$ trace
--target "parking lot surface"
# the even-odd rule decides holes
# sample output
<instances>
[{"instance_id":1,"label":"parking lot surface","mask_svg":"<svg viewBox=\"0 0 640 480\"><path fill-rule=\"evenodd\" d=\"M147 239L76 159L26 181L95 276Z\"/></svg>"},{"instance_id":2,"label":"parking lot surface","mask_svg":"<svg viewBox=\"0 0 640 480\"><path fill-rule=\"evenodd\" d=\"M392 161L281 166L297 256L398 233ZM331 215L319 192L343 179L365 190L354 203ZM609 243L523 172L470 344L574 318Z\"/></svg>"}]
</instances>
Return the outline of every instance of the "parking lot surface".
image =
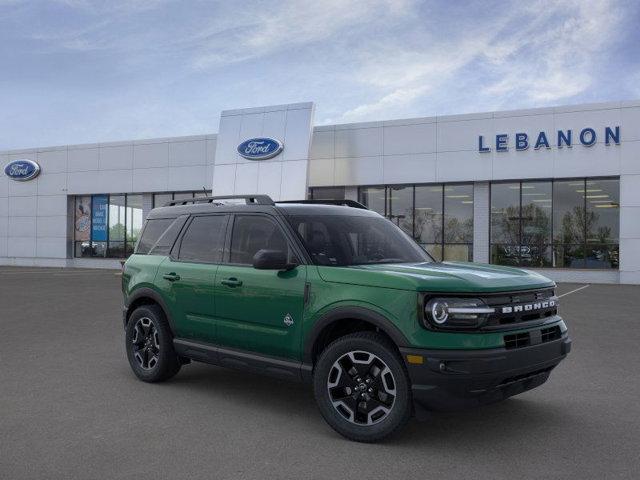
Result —
<instances>
[{"instance_id":1,"label":"parking lot surface","mask_svg":"<svg viewBox=\"0 0 640 480\"><path fill-rule=\"evenodd\" d=\"M640 286L593 285L561 297L561 308L573 340L573 351L542 387L498 404L458 413L436 415L425 423L412 420L405 430L382 444L369 445L350 442L337 435L321 419L308 386L200 364L188 365L168 383L151 385L140 382L131 374L124 352L119 277L112 271L40 269L0 267L0 478L92 479L143 478L163 479L228 478L364 479L381 478L481 479L546 478L604 479L640 477ZM560 295L582 286L565 284L559 286Z\"/></svg>"}]
</instances>

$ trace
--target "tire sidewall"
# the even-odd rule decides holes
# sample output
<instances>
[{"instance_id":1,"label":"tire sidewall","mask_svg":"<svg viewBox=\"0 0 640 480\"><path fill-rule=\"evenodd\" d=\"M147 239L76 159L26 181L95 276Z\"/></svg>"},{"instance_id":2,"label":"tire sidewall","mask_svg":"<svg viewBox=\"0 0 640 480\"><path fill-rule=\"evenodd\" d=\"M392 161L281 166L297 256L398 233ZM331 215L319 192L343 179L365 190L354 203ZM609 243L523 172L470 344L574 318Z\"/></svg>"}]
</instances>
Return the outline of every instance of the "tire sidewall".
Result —
<instances>
[{"instance_id":1,"label":"tire sidewall","mask_svg":"<svg viewBox=\"0 0 640 480\"><path fill-rule=\"evenodd\" d=\"M411 414L412 402L410 383L404 365L392 347L382 336L376 335L367 336L349 335L333 342L322 353L317 363L314 373L314 394L322 415L332 428L348 438L359 441L370 442L384 438L405 424ZM396 384L396 397L394 405L387 417L375 424L368 426L362 426L351 423L336 411L329 397L327 386L327 379L334 362L343 355L353 350L361 350L374 354L384 361L391 370Z\"/></svg>"},{"instance_id":2,"label":"tire sidewall","mask_svg":"<svg viewBox=\"0 0 640 480\"><path fill-rule=\"evenodd\" d=\"M176 368L177 360L173 346L172 336L163 313L158 307L152 306L142 306L135 309L130 316L126 326L125 345L127 357L130 365L135 375L140 379L144 381L151 382L159 381L165 378L168 371ZM142 368L134 357L133 346L134 327L140 318L148 317L153 323L158 333L159 351L157 364L152 368L147 370Z\"/></svg>"}]
</instances>

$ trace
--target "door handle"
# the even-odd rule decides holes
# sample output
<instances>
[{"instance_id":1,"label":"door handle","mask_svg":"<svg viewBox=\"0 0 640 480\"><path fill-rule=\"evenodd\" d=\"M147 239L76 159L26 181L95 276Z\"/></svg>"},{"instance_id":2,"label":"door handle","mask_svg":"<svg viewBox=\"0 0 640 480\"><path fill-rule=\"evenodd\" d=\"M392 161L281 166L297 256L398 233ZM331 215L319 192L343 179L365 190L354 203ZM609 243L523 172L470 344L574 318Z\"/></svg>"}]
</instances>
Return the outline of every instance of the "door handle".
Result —
<instances>
[{"instance_id":1,"label":"door handle","mask_svg":"<svg viewBox=\"0 0 640 480\"><path fill-rule=\"evenodd\" d=\"M165 279L172 282L175 281L180 280L181 277L177 274L175 272L171 272L171 273L164 274L163 277Z\"/></svg>"},{"instance_id":2,"label":"door handle","mask_svg":"<svg viewBox=\"0 0 640 480\"><path fill-rule=\"evenodd\" d=\"M232 278L225 279L221 281L221 284L231 287L237 287L242 286L243 282L234 277L230 277Z\"/></svg>"}]
</instances>

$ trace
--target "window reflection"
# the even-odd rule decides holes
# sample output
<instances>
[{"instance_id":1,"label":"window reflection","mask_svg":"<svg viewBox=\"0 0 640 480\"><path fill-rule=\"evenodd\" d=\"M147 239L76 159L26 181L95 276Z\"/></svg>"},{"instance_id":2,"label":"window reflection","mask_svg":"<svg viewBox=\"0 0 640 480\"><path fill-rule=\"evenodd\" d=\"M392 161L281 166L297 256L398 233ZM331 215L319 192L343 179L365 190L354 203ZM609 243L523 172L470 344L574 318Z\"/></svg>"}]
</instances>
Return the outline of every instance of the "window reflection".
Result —
<instances>
[{"instance_id":1,"label":"window reflection","mask_svg":"<svg viewBox=\"0 0 640 480\"><path fill-rule=\"evenodd\" d=\"M87 196L75 196L74 257L99 257L124 258L132 253L143 227L143 194L118 194L114 195L99 194Z\"/></svg>"},{"instance_id":2,"label":"window reflection","mask_svg":"<svg viewBox=\"0 0 640 480\"><path fill-rule=\"evenodd\" d=\"M450 185L444 186L444 260L451 261L472 261L473 229L473 185L466 185Z\"/></svg>"},{"instance_id":3,"label":"window reflection","mask_svg":"<svg viewBox=\"0 0 640 480\"><path fill-rule=\"evenodd\" d=\"M558 181L495 183L491 185L491 263L537 267L582 268L618 268L619 220L619 179L576 179Z\"/></svg>"},{"instance_id":4,"label":"window reflection","mask_svg":"<svg viewBox=\"0 0 640 480\"><path fill-rule=\"evenodd\" d=\"M385 187L366 187L360 189L359 194L359 201L370 209L382 215L386 215L385 206Z\"/></svg>"},{"instance_id":5,"label":"window reflection","mask_svg":"<svg viewBox=\"0 0 640 480\"><path fill-rule=\"evenodd\" d=\"M385 189L380 187L365 187L360 189L359 194L360 201L371 209L386 216L410 235L437 260L472 261L473 239L473 184L461 184L449 185L437 184L435 185L424 185L390 186ZM386 197L386 209L383 202Z\"/></svg>"},{"instance_id":6,"label":"window reflection","mask_svg":"<svg viewBox=\"0 0 640 480\"><path fill-rule=\"evenodd\" d=\"M317 200L345 200L345 187L315 187L310 190L310 199Z\"/></svg>"},{"instance_id":7,"label":"window reflection","mask_svg":"<svg viewBox=\"0 0 640 480\"><path fill-rule=\"evenodd\" d=\"M388 190L388 218L395 224L404 230L408 234L413 236L413 187L401 186L403 187L390 187Z\"/></svg>"},{"instance_id":8,"label":"window reflection","mask_svg":"<svg viewBox=\"0 0 640 480\"><path fill-rule=\"evenodd\" d=\"M126 218L125 199L125 195L109 195L108 223L108 256L115 257L125 257L125 224Z\"/></svg>"},{"instance_id":9,"label":"window reflection","mask_svg":"<svg viewBox=\"0 0 640 480\"><path fill-rule=\"evenodd\" d=\"M127 255L132 254L141 232L143 224L143 202L142 195L136 194L138 195L127 195L126 202L127 207L126 216L127 221L126 236L126 251Z\"/></svg>"}]
</instances>

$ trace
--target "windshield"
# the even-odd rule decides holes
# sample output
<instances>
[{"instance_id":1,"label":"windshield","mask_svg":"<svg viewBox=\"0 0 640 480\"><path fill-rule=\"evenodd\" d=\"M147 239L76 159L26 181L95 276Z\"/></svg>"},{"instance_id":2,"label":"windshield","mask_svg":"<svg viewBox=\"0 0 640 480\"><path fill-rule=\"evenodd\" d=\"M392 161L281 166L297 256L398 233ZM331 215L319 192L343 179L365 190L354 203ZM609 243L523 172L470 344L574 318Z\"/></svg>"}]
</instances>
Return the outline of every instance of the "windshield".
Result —
<instances>
[{"instance_id":1,"label":"windshield","mask_svg":"<svg viewBox=\"0 0 640 480\"><path fill-rule=\"evenodd\" d=\"M315 264L329 266L345 266L390 263L404 263L429 262L434 261L427 253L400 229L384 218L376 216L306 215L288 217L289 221L302 240L305 247Z\"/></svg>"}]
</instances>

